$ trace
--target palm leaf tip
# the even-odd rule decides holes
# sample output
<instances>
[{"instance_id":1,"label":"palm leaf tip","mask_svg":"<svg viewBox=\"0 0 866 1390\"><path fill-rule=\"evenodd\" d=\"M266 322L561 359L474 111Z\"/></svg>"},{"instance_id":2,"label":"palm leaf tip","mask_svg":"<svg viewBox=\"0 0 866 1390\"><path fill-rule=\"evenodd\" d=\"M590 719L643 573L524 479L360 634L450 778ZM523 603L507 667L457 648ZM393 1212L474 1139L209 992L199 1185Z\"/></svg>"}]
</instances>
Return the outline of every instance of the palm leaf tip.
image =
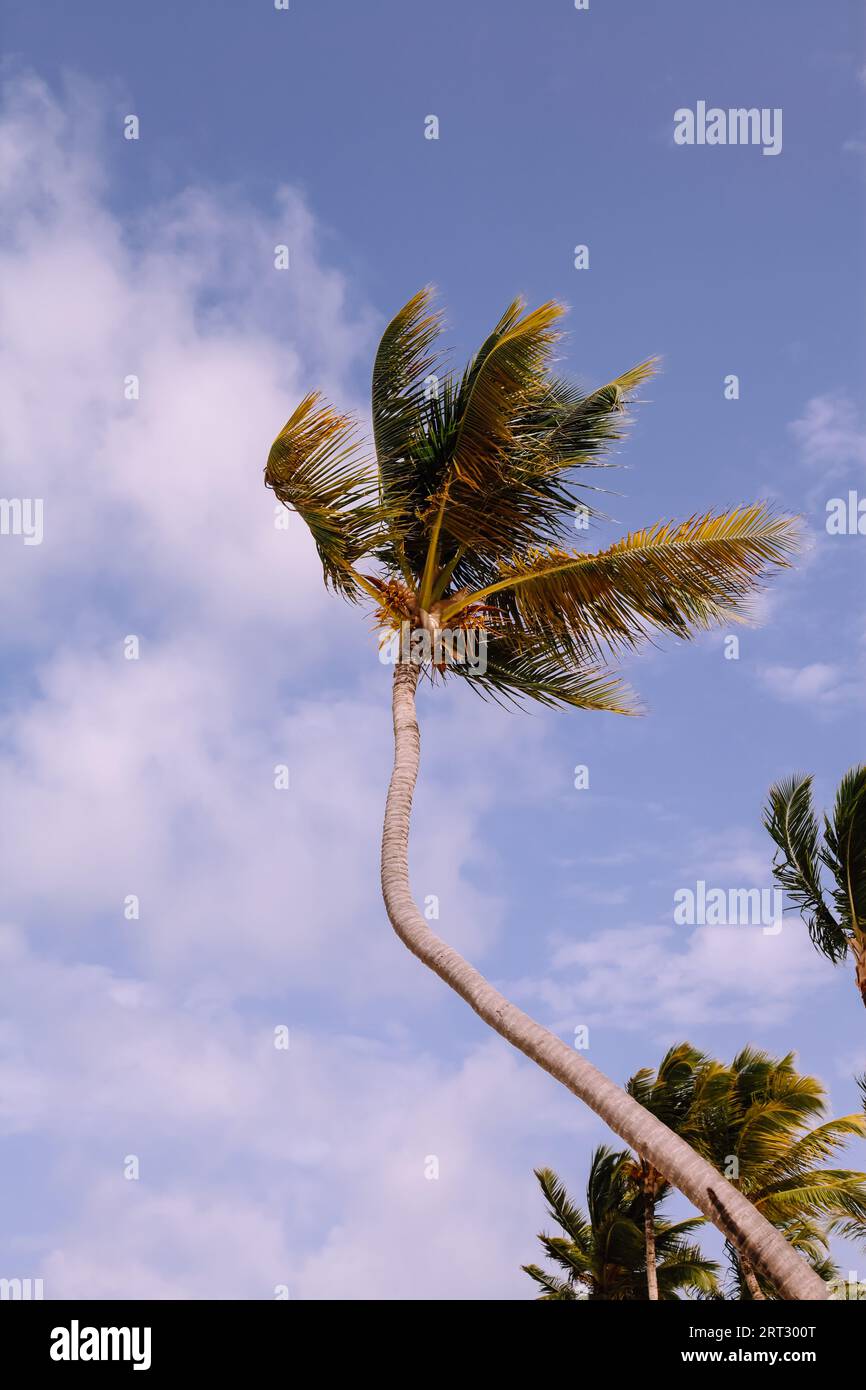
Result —
<instances>
[{"instance_id":1,"label":"palm leaf tip","mask_svg":"<svg viewBox=\"0 0 866 1390\"><path fill-rule=\"evenodd\" d=\"M321 559L326 581L352 598L358 586L351 569L354 561L369 550L381 526L383 510L376 500L375 479L359 442L356 422L324 401L319 392L311 392L303 398L270 448L263 481L283 504L298 513L309 527Z\"/></svg>"}]
</instances>

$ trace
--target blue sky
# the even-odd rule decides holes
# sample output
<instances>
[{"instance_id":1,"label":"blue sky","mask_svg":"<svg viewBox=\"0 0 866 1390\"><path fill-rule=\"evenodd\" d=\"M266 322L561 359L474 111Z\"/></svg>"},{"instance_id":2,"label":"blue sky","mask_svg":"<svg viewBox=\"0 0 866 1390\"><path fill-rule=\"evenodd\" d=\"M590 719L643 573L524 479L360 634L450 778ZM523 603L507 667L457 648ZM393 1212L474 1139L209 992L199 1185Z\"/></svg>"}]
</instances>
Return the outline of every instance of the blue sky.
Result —
<instances>
[{"instance_id":1,"label":"blue sky","mask_svg":"<svg viewBox=\"0 0 866 1390\"><path fill-rule=\"evenodd\" d=\"M4 609L0 744L6 825L0 846L5 1004L0 1040L6 1161L20 1197L0 1239L0 1275L45 1277L47 1296L269 1296L284 1283L294 1297L523 1297L541 1211L530 1169L551 1162L579 1192L600 1125L494 1038L390 937L377 896L377 838L390 757L387 682L363 618L324 595L304 528L278 531L260 478L269 442L303 392L316 385L363 413L377 332L421 283L439 285L457 359L473 349L515 293L571 305L563 370L595 385L654 352L664 359L622 452L598 545L637 525L764 496L806 518L810 549L758 607L735 662L724 658L724 632L643 652L627 670L650 710L642 721L576 713L504 714L451 687L421 696L424 746L413 868L418 896L440 896L440 930L543 1021L567 1036L587 1022L593 1061L620 1081L683 1036L722 1057L748 1042L798 1057L827 1084L836 1113L855 1108L854 1072L866 1065L864 1018L850 971L817 957L794 921L775 937L754 928L674 927L673 893L702 879L726 889L770 886L770 853L759 815L768 784L799 767L814 771L822 805L863 750L863 536L826 533L826 501L864 485L863 336L864 41L859 5L735 1L724 6L539 3L436 4L252 4L10 4L4 16L5 92L2 128L4 496L45 498L43 545L0 537L0 562L19 602ZM783 152L674 145L673 111L696 104L783 108ZM273 270L273 246L291 246L291 271ZM140 116L141 140L121 138L126 114ZM290 767L290 791L274 791L273 766ZM123 660L125 635L140 636L140 661ZM273 1028L291 1028L289 1052L273 1049ZM589 765L590 789L573 789L575 764ZM122 398L127 374L140 376L140 400ZM140 919L123 919L126 895L140 896ZM590 269L573 269L577 243L589 245ZM740 376L740 399L724 399L726 374ZM140 1158L139 1181L123 1179L125 1156ZM422 1176L428 1154L440 1157L440 1181ZM424 140L427 115L439 116L440 139Z\"/></svg>"}]
</instances>

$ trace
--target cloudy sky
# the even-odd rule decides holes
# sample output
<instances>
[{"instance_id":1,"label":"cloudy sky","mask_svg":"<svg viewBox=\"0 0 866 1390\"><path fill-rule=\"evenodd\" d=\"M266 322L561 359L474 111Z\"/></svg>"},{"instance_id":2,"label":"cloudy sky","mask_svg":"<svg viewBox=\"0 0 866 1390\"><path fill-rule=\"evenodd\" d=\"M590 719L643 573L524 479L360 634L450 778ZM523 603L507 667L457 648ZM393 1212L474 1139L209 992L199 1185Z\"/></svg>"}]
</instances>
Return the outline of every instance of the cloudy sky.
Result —
<instances>
[{"instance_id":1,"label":"cloudy sky","mask_svg":"<svg viewBox=\"0 0 866 1390\"><path fill-rule=\"evenodd\" d=\"M439 285L458 357L475 347L515 293L572 305L562 370L593 386L655 352L665 359L623 452L599 546L637 525L764 497L805 518L809 550L758 605L731 661L721 631L687 646L666 641L628 664L649 713L638 721L585 713L505 713L452 686L420 695L424 748L412 867L417 897L438 896L440 932L564 1038L588 1025L591 1060L620 1081L683 1037L724 1058L748 1042L798 1059L827 1085L836 1114L856 1108L855 1071L866 1066L866 1023L850 971L818 957L795 918L773 935L756 926L676 926L673 895L701 881L726 889L772 885L760 806L771 781L797 769L814 771L821 804L864 750L864 536L827 534L827 502L865 488L863 253L866 52L859 4L840 0L817 17L812 0L570 4L570 0L355 4L353 0L153 3L7 1L0 138L0 414L4 498L44 499L42 543L2 534L0 749L0 1104L4 1181L0 1276L44 1278L46 1297L296 1297L531 1298L524 1274L543 1215L531 1168L551 1163L579 1195L601 1126L575 1100L497 1039L393 938L377 895L377 843L390 760L389 685L364 616L325 595L313 547L300 523L280 528L261 475L270 441L309 387L365 414L372 352L387 317L426 281ZM784 148L676 146L673 112L697 104L782 108ZM290 269L274 269L274 246L289 247ZM589 269L574 269L577 244L589 246Z\"/></svg>"}]
</instances>

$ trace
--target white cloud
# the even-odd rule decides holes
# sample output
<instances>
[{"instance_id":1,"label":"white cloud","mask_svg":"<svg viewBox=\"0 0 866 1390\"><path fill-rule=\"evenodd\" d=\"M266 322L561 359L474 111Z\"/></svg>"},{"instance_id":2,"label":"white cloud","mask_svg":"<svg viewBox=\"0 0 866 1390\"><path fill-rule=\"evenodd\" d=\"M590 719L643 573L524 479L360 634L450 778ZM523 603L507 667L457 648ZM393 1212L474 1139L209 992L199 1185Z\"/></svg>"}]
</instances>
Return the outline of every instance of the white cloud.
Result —
<instances>
[{"instance_id":1,"label":"white cloud","mask_svg":"<svg viewBox=\"0 0 866 1390\"><path fill-rule=\"evenodd\" d=\"M807 403L803 415L793 422L789 427L804 460L809 466L821 469L822 477L838 475L854 464L860 465L866 462L866 433L855 404L843 394L825 394L811 398Z\"/></svg>"},{"instance_id":2,"label":"white cloud","mask_svg":"<svg viewBox=\"0 0 866 1390\"><path fill-rule=\"evenodd\" d=\"M12 86L0 132L0 188L6 191L0 258L0 406L12 494L45 498L45 543L27 548L3 537L0 565L19 602L0 622L22 661L0 721L0 770L11 815L0 844L6 925L0 934L5 1021L0 1031L0 1123L9 1135L35 1138L51 1169L51 1216L12 1246L37 1258L49 1296L271 1296L275 1282L312 1297L529 1295L519 1262L530 1256L540 1210L531 1170L550 1138L592 1123L586 1111L497 1040L443 1062L427 1054L443 1035L430 1016L451 1002L390 933L377 889L378 836L391 756L387 680L363 617L323 593L318 559L300 522L278 532L261 477L267 446L300 394L315 383L351 405L351 370L370 345L371 313L349 308L347 284L318 258L318 228L300 197L287 188L265 218L234 195L191 190L126 227L106 207L96 92L81 85L62 107L32 79ZM483 957L500 928L501 904L470 881L476 860L496 879L479 827L494 800L540 795L543 777L504 735L512 716L458 698L462 753L455 764L455 699L434 703L422 692L425 774L419 797L412 871L419 896L438 895L442 933L472 957ZM290 243L293 270L281 278L271 265L275 242ZM439 1183L424 1180L423 1157L435 1152L443 1165ZM522 750L542 743L544 722L523 725ZM272 1048L276 1023L292 1028L290 1054ZM123 1155L140 1155L141 1181L123 1180ZM273 789L274 764L289 764L290 791ZM140 376L140 401L123 400L124 377ZM140 660L124 660L123 637L140 636ZM126 895L139 895L139 919L123 918Z\"/></svg>"},{"instance_id":3,"label":"white cloud","mask_svg":"<svg viewBox=\"0 0 866 1390\"><path fill-rule=\"evenodd\" d=\"M518 1262L530 1256L540 1208L531 1169L590 1131L593 1121L586 1110L497 1039L485 1041L454 1068L396 1038L388 1046L350 1034L293 1028L288 1051L274 1049L272 1029L220 1002L173 997L160 988L97 966L63 965L30 951L20 933L0 932L4 1026L0 1041L0 1089L4 1132L39 1135L42 1147L62 1141L63 1162L54 1164L54 1194L74 1195L71 1213L48 1238L33 1237L17 1255L45 1279L47 1297L272 1297L275 1284L286 1283L293 1296L310 1297L477 1297L528 1293ZM136 1181L124 1177L124 1163L134 1154L140 1167ZM439 1177L428 1179L429 1159L437 1159Z\"/></svg>"},{"instance_id":4,"label":"white cloud","mask_svg":"<svg viewBox=\"0 0 866 1390\"><path fill-rule=\"evenodd\" d=\"M584 939L557 937L547 974L520 980L510 988L525 1000L540 1001L557 1031L569 1036L577 1023L591 1024L607 1030L656 1028L694 1034L693 1041L700 1043L699 1032L718 1023L732 1022L767 1027L791 1017L801 996L827 984L833 973L816 976L814 949L801 923L787 919L780 934L765 934L760 926L632 927L606 931Z\"/></svg>"},{"instance_id":5,"label":"white cloud","mask_svg":"<svg viewBox=\"0 0 866 1390\"><path fill-rule=\"evenodd\" d=\"M862 699L862 687L850 674L834 663L814 662L800 667L777 664L765 666L759 670L759 677L763 685L771 694L788 703L804 703L819 709L832 708Z\"/></svg>"}]
</instances>

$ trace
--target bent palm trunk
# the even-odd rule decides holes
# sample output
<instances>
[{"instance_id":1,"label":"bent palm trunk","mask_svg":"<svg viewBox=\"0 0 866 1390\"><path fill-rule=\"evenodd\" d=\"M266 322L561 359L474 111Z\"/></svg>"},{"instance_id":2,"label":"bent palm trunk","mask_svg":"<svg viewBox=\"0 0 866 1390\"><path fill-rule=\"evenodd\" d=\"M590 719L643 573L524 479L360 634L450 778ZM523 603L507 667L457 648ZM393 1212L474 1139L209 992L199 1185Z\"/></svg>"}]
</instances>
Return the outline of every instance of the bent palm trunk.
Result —
<instances>
[{"instance_id":1,"label":"bent palm trunk","mask_svg":"<svg viewBox=\"0 0 866 1390\"><path fill-rule=\"evenodd\" d=\"M400 662L395 667L393 689L395 760L387 798L382 845L382 890L389 919L403 943L473 1008L487 1024L591 1107L611 1129L689 1198L753 1266L771 1281L783 1299L818 1300L827 1298L826 1285L754 1206L678 1136L584 1058L506 999L470 964L432 931L412 899L408 867L408 846L412 800L419 767L420 737L415 707L418 667Z\"/></svg>"}]
</instances>

